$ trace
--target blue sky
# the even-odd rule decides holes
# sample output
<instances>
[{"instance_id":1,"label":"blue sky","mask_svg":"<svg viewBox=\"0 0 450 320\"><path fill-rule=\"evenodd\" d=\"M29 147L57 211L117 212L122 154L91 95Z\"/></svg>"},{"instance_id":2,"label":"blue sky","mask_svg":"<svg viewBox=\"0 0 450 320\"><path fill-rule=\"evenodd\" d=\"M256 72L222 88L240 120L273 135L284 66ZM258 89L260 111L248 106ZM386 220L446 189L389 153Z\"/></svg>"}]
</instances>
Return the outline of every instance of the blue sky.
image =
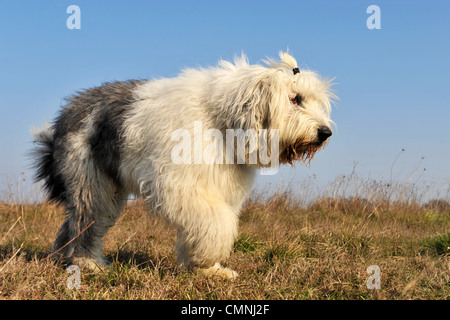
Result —
<instances>
[{"instance_id":1,"label":"blue sky","mask_svg":"<svg viewBox=\"0 0 450 320\"><path fill-rule=\"evenodd\" d=\"M176 76L182 68L215 65L219 59L232 59L234 55L245 52L251 63L259 63L267 56L277 57L279 51L288 47L302 67L317 70L320 74L335 78L334 92L340 97L331 115L338 127L328 147L317 155L310 167L283 167L278 175L261 177L256 181L259 186L300 181L314 175L321 183L333 181L337 176L351 172L356 161L359 175L379 180L389 179L392 164L402 148L404 149L392 169L395 179L407 180L418 164L416 179L448 187L450 183L450 34L450 1L331 1L81 1L45 0L39 1L4 1L0 7L0 147L3 151L0 157L0 180L18 176L23 170L28 177L32 175L26 155L31 146L30 128L53 118L63 102L63 98L77 90L114 80L140 79ZM70 30L66 27L67 7L74 4L81 8L81 30ZM367 7L374 4L381 8L381 30L370 30L366 27Z\"/></svg>"}]
</instances>

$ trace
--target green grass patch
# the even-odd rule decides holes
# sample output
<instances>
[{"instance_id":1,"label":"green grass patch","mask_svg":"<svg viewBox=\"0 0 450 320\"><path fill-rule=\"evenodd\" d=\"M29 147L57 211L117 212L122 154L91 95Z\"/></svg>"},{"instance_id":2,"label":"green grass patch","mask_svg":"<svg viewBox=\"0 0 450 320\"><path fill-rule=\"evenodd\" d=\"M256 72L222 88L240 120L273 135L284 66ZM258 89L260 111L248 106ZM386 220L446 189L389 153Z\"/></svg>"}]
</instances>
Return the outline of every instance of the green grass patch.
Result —
<instances>
[{"instance_id":1,"label":"green grass patch","mask_svg":"<svg viewBox=\"0 0 450 320\"><path fill-rule=\"evenodd\" d=\"M424 248L425 249L430 251L435 254L440 255L450 255L450 233L445 233L447 234L441 234L427 239L422 241L421 243Z\"/></svg>"}]
</instances>

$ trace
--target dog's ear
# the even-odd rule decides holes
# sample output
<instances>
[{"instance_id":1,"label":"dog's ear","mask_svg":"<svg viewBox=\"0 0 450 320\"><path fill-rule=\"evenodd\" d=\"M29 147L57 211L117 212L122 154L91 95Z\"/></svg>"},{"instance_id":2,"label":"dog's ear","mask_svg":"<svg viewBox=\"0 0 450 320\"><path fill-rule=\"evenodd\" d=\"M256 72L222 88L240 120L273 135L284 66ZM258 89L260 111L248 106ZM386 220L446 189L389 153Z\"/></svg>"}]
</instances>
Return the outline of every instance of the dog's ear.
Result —
<instances>
[{"instance_id":1,"label":"dog's ear","mask_svg":"<svg viewBox=\"0 0 450 320\"><path fill-rule=\"evenodd\" d=\"M269 109L270 101L272 96L271 91L271 81L269 77L264 77L246 87L241 96L238 100L241 104L234 109L237 111L231 124L232 128L237 129L249 130L252 129L257 131L261 129L266 129L269 125Z\"/></svg>"},{"instance_id":2,"label":"dog's ear","mask_svg":"<svg viewBox=\"0 0 450 320\"><path fill-rule=\"evenodd\" d=\"M233 103L229 109L228 118L226 122L227 129L235 129L234 133L238 141L238 145L245 145L245 163L257 163L257 154L262 142L266 147L267 131L262 129L267 129L269 125L269 108L271 96L271 81L266 77L255 80L255 78L249 79L241 83L241 87L234 91Z\"/></svg>"},{"instance_id":3,"label":"dog's ear","mask_svg":"<svg viewBox=\"0 0 450 320\"><path fill-rule=\"evenodd\" d=\"M251 67L240 63L238 69L230 63L222 62L221 65L227 72L221 77L221 81L212 82L209 96L213 114L218 127L225 129L258 130L264 128L268 128L268 118L270 102L272 98L273 81L272 76L273 71L261 66Z\"/></svg>"}]
</instances>

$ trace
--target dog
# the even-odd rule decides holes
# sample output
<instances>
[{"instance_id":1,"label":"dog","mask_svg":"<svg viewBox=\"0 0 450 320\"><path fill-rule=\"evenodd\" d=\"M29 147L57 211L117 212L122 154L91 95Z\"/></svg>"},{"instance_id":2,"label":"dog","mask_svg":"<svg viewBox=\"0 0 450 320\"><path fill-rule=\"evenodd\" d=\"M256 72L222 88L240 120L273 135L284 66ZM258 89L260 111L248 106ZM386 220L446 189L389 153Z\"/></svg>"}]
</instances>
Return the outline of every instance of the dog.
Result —
<instances>
[{"instance_id":1,"label":"dog","mask_svg":"<svg viewBox=\"0 0 450 320\"><path fill-rule=\"evenodd\" d=\"M307 163L329 140L334 122L330 118L331 106L336 96L331 92L332 80L322 77L312 70L300 70L294 57L287 52L279 52L279 60L268 58L261 64L250 65L244 53L232 62L221 60L216 67L183 70L177 77L151 80L136 80L112 82L81 91L66 99L67 103L51 124L33 131L34 143L33 156L37 182L41 179L49 200L65 206L66 219L59 231L54 246L54 257L64 263L95 268L108 266L102 254L102 239L117 219L130 193L142 197L153 213L162 217L177 229L177 241L175 247L178 264L192 270L202 270L205 274L233 278L237 276L236 272L222 265L231 253L238 230L238 220L241 206L251 190L257 170L271 165L249 156L264 145L267 154L283 164ZM217 147L226 144L221 138L207 146L202 145L195 128L199 123L204 130L228 137L229 130L237 130L246 134L243 139L245 146L244 154L228 156ZM206 163L195 161L196 155L184 148L192 147L211 160ZM182 143L173 133L179 130L192 135ZM226 153L237 150L238 144L235 140L225 146ZM257 143L253 144L248 132L255 132ZM173 161L178 151L182 153L182 161Z\"/></svg>"}]
</instances>

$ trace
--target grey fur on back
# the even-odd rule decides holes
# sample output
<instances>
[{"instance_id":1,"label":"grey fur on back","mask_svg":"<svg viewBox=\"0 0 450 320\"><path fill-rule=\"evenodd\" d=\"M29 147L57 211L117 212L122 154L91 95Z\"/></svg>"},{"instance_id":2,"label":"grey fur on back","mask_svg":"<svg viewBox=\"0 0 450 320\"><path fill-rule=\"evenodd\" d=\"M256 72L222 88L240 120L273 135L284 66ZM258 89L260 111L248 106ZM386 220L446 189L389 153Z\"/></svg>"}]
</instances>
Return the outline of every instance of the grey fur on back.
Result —
<instances>
[{"instance_id":1,"label":"grey fur on back","mask_svg":"<svg viewBox=\"0 0 450 320\"><path fill-rule=\"evenodd\" d=\"M104 264L101 257L101 241L108 228L113 225L125 202L126 196L121 187L121 179L118 171L122 144L122 135L124 118L135 100L134 89L144 81L132 80L131 81L106 83L101 86L81 91L66 99L68 103L61 110L50 128L42 130L35 134L36 148L34 154L37 180L44 180L44 187L50 200L64 205L67 217L58 234L54 248L57 253L54 258L62 257L65 264L74 263L73 257L98 257L96 263ZM89 225L93 226L83 231Z\"/></svg>"},{"instance_id":2,"label":"grey fur on back","mask_svg":"<svg viewBox=\"0 0 450 320\"><path fill-rule=\"evenodd\" d=\"M44 185L50 200L62 203L67 203L67 187L62 176L62 171L65 165L67 150L67 138L72 134L82 129L88 117L93 114L92 123L93 127L89 142L93 157L105 174L116 183L121 184L118 169L120 161L121 135L123 120L130 105L134 102L133 91L138 85L144 82L140 80L129 80L131 81L105 83L101 86L81 91L70 97L65 99L68 103L60 111L52 126L53 138L48 137L43 141L37 141L40 145L40 155L34 165L37 169L36 180L44 180Z\"/></svg>"}]
</instances>

